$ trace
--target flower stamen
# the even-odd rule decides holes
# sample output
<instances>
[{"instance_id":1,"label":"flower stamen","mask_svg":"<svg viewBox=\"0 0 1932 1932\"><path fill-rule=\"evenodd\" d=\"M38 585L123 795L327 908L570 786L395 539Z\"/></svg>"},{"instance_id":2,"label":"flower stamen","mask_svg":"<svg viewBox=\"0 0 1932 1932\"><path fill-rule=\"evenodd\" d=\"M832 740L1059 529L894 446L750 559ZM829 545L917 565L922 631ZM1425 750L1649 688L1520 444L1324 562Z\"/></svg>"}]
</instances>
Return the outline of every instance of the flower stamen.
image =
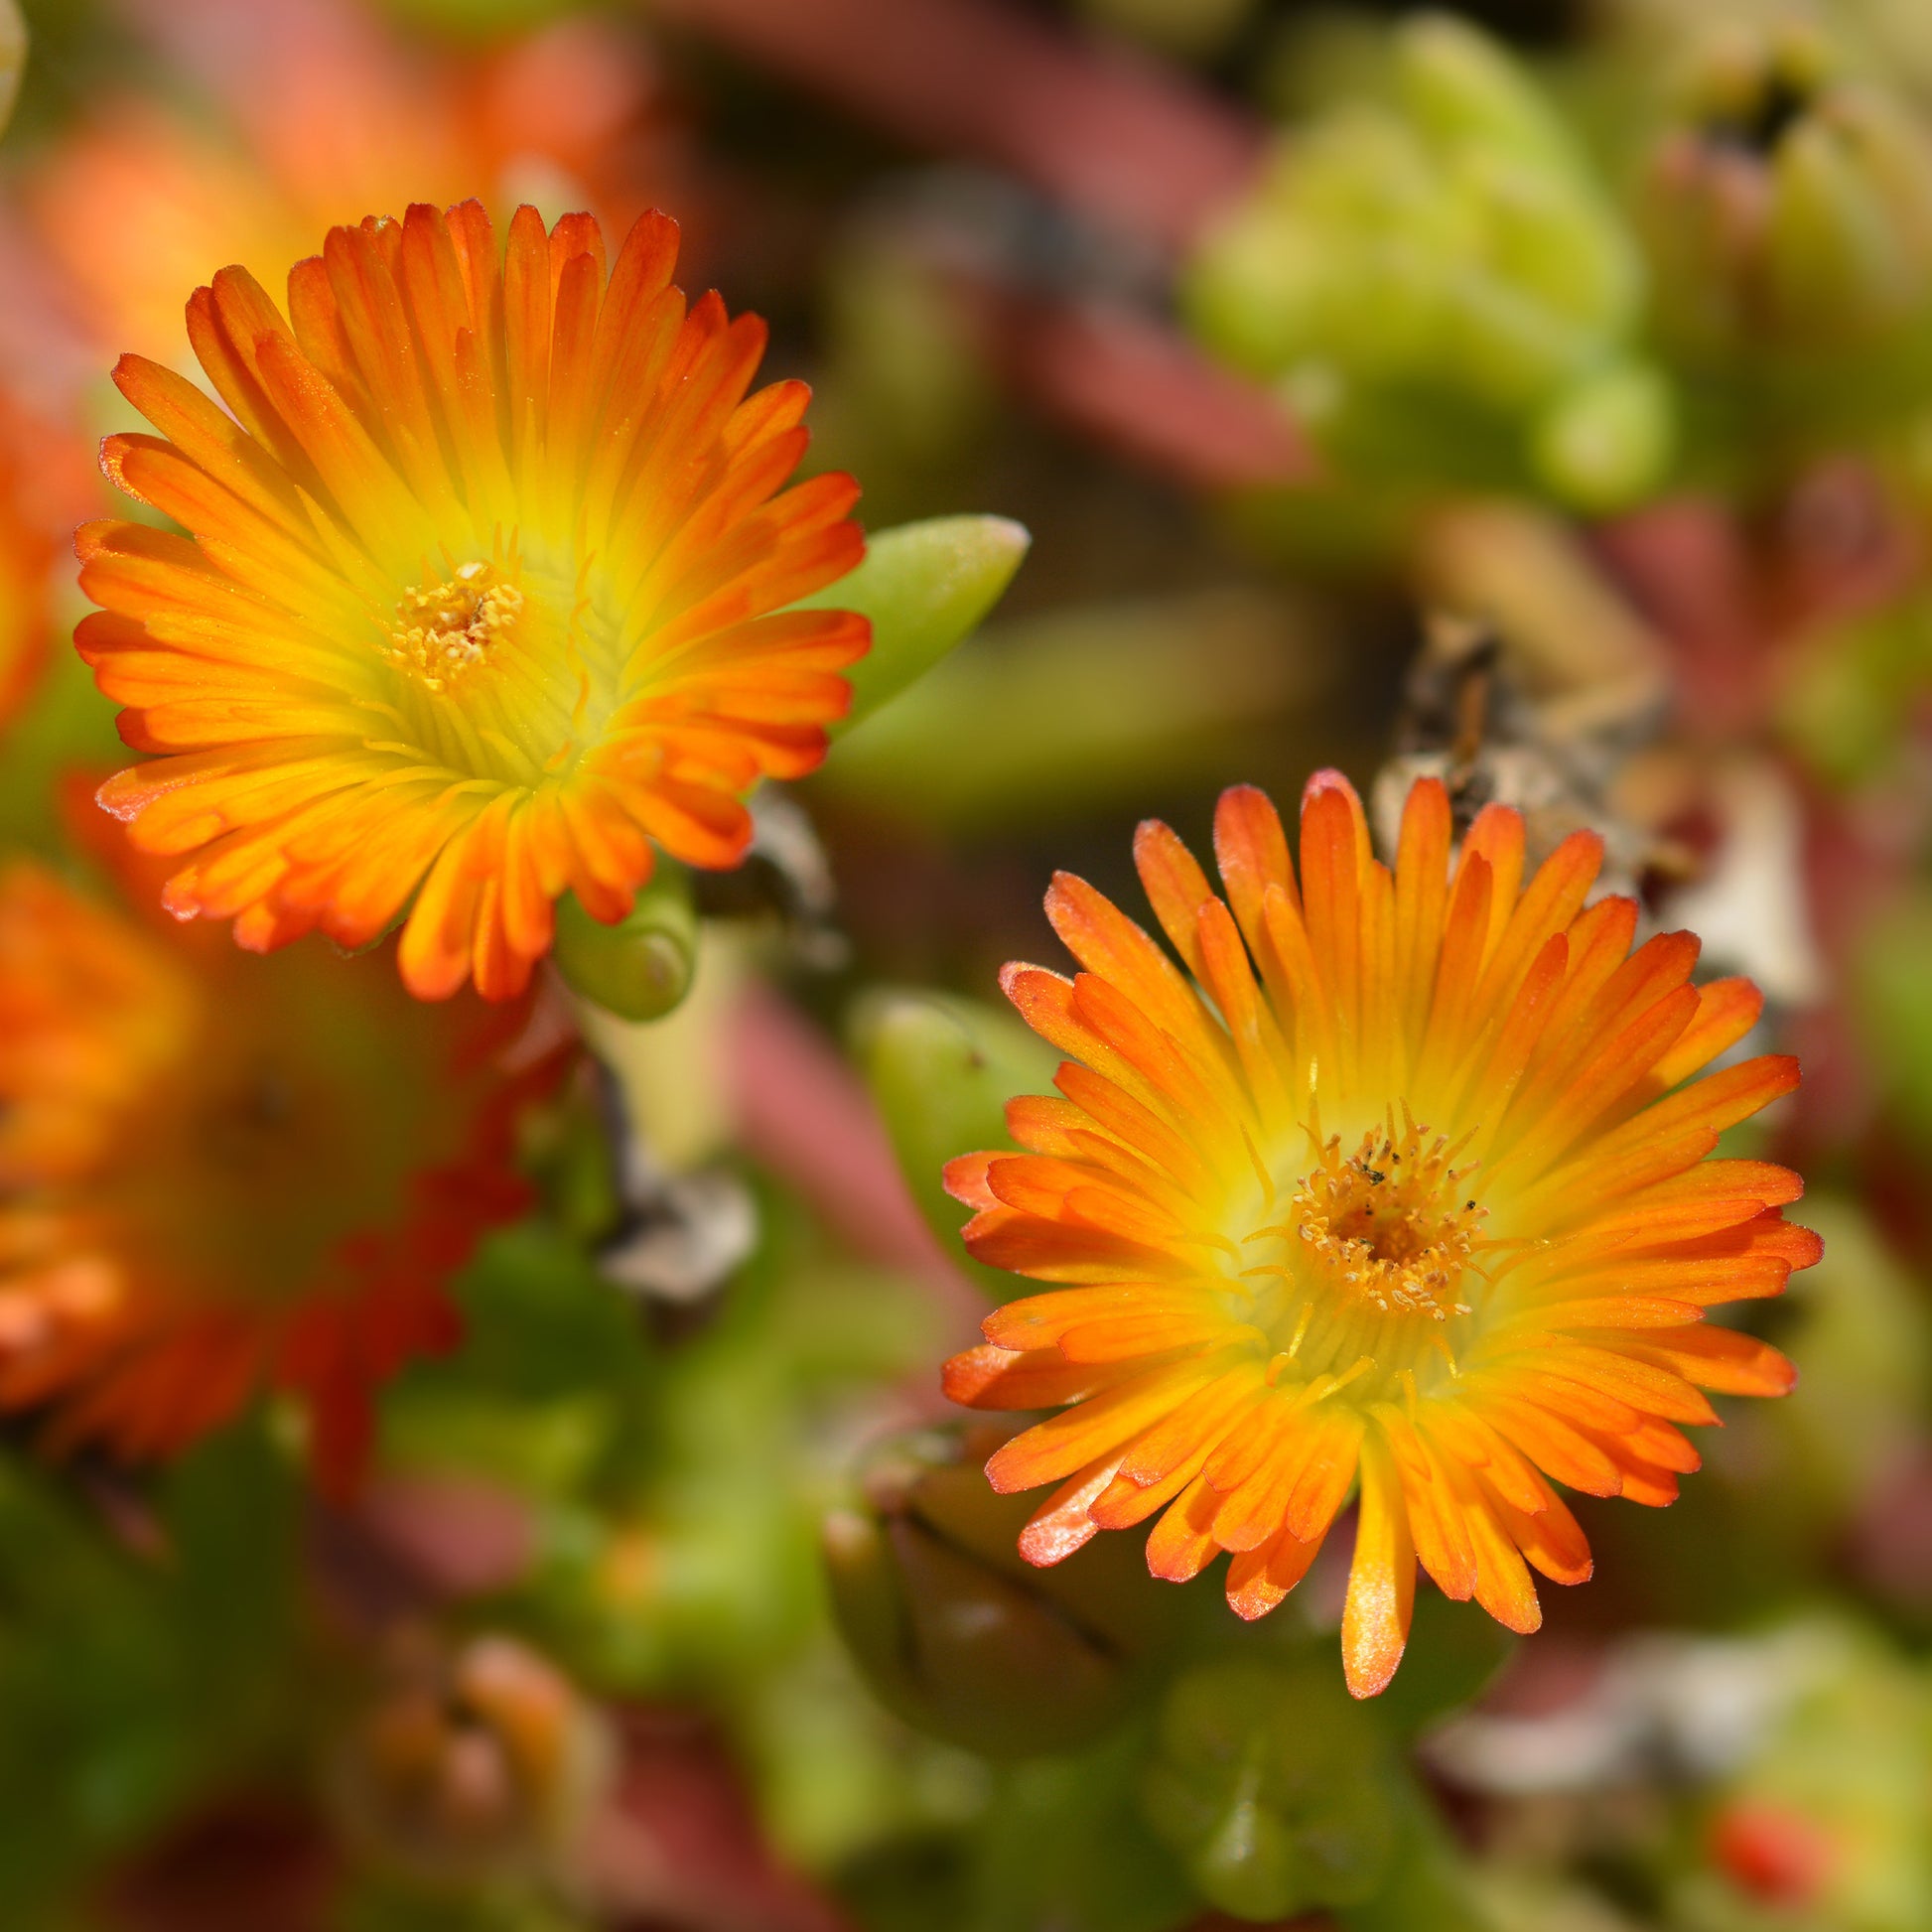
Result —
<instances>
[{"instance_id":1,"label":"flower stamen","mask_svg":"<svg viewBox=\"0 0 1932 1932\"><path fill-rule=\"evenodd\" d=\"M458 567L450 578L406 592L396 607L399 621L390 627L385 657L400 668L413 672L430 691L441 693L460 675L484 660L493 641L513 625L524 610L524 593L514 584L503 579L493 565L477 559Z\"/></svg>"},{"instance_id":2,"label":"flower stamen","mask_svg":"<svg viewBox=\"0 0 1932 1932\"><path fill-rule=\"evenodd\" d=\"M1319 1145L1317 1163L1296 1187L1291 1229L1316 1274L1350 1301L1388 1314L1421 1314L1439 1322L1469 1311L1457 1292L1484 1244L1478 1230L1485 1213L1472 1197L1456 1199L1473 1168L1458 1169L1449 1164L1469 1136L1454 1145L1414 1120L1404 1108L1405 1126L1398 1140L1392 1127L1365 1134L1355 1153L1344 1156L1339 1135Z\"/></svg>"}]
</instances>

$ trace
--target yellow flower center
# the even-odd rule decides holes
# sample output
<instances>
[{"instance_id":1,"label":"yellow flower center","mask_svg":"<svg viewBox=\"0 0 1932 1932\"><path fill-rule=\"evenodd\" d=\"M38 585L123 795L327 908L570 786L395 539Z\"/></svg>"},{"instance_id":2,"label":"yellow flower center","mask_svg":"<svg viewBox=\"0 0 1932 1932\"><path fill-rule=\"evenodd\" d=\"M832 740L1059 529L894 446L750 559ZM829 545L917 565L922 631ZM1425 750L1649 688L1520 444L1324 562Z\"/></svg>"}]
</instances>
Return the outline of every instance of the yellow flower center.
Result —
<instances>
[{"instance_id":1,"label":"yellow flower center","mask_svg":"<svg viewBox=\"0 0 1932 1932\"><path fill-rule=\"evenodd\" d=\"M1293 1198L1293 1225L1314 1273L1329 1286L1386 1313L1418 1313L1438 1321L1469 1310L1458 1298L1483 1213L1472 1198L1456 1201L1456 1189L1467 1173L1450 1165L1451 1150L1445 1138L1412 1123L1399 1139L1386 1132L1366 1134L1354 1154L1343 1156L1340 1136L1331 1137L1320 1149L1318 1163L1302 1180Z\"/></svg>"},{"instance_id":2,"label":"yellow flower center","mask_svg":"<svg viewBox=\"0 0 1932 1932\"><path fill-rule=\"evenodd\" d=\"M496 638L516 622L524 608L524 594L491 564L476 560L460 566L452 579L410 589L400 600L385 654L392 663L412 673L432 692L442 692L464 673L484 660Z\"/></svg>"},{"instance_id":3,"label":"yellow flower center","mask_svg":"<svg viewBox=\"0 0 1932 1932\"><path fill-rule=\"evenodd\" d=\"M399 598L392 626L376 635L379 652L400 674L389 701L372 708L386 712L398 729L385 747L489 782L531 787L558 773L603 734L618 704L625 644L600 601L601 581L590 568L525 544L520 531L511 531L489 557L453 565L448 577L434 580L430 572Z\"/></svg>"},{"instance_id":4,"label":"yellow flower center","mask_svg":"<svg viewBox=\"0 0 1932 1932\"><path fill-rule=\"evenodd\" d=\"M1455 1370L1458 1318L1470 1316L1469 1276L1481 1272L1486 1212L1473 1197L1471 1166L1455 1166L1459 1146L1403 1112L1403 1123L1365 1132L1351 1149L1338 1134L1313 1141L1313 1161L1284 1189L1277 1186L1265 1224L1252 1229L1242 1246L1265 1257L1241 1271L1255 1291L1254 1321L1275 1343L1270 1380L1327 1378L1334 1387L1369 1376L1366 1399Z\"/></svg>"}]
</instances>

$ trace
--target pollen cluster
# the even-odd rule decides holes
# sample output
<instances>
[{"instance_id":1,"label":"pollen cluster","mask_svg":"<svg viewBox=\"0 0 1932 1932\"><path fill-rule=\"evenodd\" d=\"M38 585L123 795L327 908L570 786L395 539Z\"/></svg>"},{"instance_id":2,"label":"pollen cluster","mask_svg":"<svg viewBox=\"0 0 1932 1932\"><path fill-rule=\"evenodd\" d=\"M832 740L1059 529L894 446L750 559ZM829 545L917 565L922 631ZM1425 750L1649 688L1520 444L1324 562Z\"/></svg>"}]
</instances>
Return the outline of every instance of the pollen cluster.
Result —
<instances>
[{"instance_id":1,"label":"pollen cluster","mask_svg":"<svg viewBox=\"0 0 1932 1932\"><path fill-rule=\"evenodd\" d=\"M398 623L391 627L386 655L391 662L414 673L431 691L440 692L464 672L483 660L493 639L515 622L525 607L522 591L499 576L494 566L479 560L463 564L451 579L408 591L397 606Z\"/></svg>"},{"instance_id":2,"label":"pollen cluster","mask_svg":"<svg viewBox=\"0 0 1932 1932\"><path fill-rule=\"evenodd\" d=\"M1484 1212L1472 1198L1458 1198L1473 1170L1453 1167L1455 1149L1426 1126L1408 1119L1400 1132L1393 1126L1365 1134L1355 1152L1344 1156L1339 1135L1320 1143L1317 1164L1302 1178L1293 1197L1292 1227L1303 1257L1325 1284L1388 1314L1417 1313L1438 1321L1469 1311L1459 1293L1480 1241L1478 1230Z\"/></svg>"}]
</instances>

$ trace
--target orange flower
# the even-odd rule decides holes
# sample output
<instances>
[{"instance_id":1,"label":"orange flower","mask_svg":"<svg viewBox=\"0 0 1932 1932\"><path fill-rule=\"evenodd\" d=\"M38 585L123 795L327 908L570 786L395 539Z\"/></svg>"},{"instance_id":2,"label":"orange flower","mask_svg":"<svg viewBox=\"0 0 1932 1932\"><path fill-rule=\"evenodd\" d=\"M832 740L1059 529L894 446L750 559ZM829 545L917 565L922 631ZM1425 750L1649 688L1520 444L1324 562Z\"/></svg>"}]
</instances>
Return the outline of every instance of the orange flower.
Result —
<instances>
[{"instance_id":1,"label":"orange flower","mask_svg":"<svg viewBox=\"0 0 1932 1932\"><path fill-rule=\"evenodd\" d=\"M450 202L475 191L494 212L507 212L524 194L629 220L646 205L635 184L681 175L665 116L651 113L651 79L634 41L604 20L569 18L472 60L406 49L367 7L348 0L263 6L235 0L165 0L139 8L142 37L215 111L192 119L139 93L96 102L27 176L27 203L45 246L74 287L78 320L109 343L176 360L183 349L181 295L215 262L241 262L262 277L277 275L330 227L410 198Z\"/></svg>"},{"instance_id":2,"label":"orange flower","mask_svg":"<svg viewBox=\"0 0 1932 1932\"><path fill-rule=\"evenodd\" d=\"M337 1494L352 1485L367 1455L373 1390L411 1357L449 1348L460 1325L445 1286L483 1230L515 1217L529 1197L510 1161L513 1109L554 1071L554 1060L508 1074L500 1055L522 1015L466 1000L426 1014L379 963L308 947L269 962L245 962L215 935L151 914L145 922L77 893L38 865L18 860L0 873L0 1410L46 1409L56 1446L96 1443L129 1460L170 1453L230 1418L261 1388L295 1391L310 1409L313 1458L323 1484Z\"/></svg>"},{"instance_id":3,"label":"orange flower","mask_svg":"<svg viewBox=\"0 0 1932 1932\"><path fill-rule=\"evenodd\" d=\"M1020 1546L1035 1563L1059 1561L1096 1532L1161 1516L1147 1547L1154 1575L1184 1581L1228 1550L1228 1601L1246 1618L1270 1611L1304 1575L1352 1490L1360 1499L1341 1639L1349 1688L1364 1697L1388 1684L1407 1640L1417 1561L1445 1591L1525 1632L1541 1620L1531 1570L1568 1584L1590 1574L1587 1543L1553 1484L1663 1505L1700 1458L1678 1426L1717 1420L1702 1390L1771 1395L1790 1388L1790 1364L1750 1334L1704 1320L1710 1306L1775 1294L1820 1245L1778 1211L1802 1191L1795 1173L1755 1160L1709 1160L1721 1133L1797 1084L1794 1061L1764 1056L1683 1084L1747 1034L1762 1000L1743 980L1691 986L1697 940L1674 932L1629 951L1638 909L1627 897L1586 902L1602 855L1593 834L1568 838L1525 885L1523 820L1495 805L1478 816L1452 865L1449 800L1435 780L1410 791L1394 871L1374 861L1360 802L1337 773L1318 774L1303 804L1300 889L1275 808L1251 787L1223 794L1215 830L1225 901L1167 826L1144 824L1135 847L1143 885L1191 981L1138 927L1079 879L1058 877L1045 904L1084 971L1070 982L1035 966L1009 967L1004 987L1033 1029L1068 1055L1053 1097L1014 1100L1008 1122L1025 1153L968 1155L947 1171L979 1259L1057 1286L995 1311L981 1346L947 1364L947 1393L980 1408L1067 1408L1007 1443L987 1465L998 1490L1058 1483Z\"/></svg>"},{"instance_id":4,"label":"orange flower","mask_svg":"<svg viewBox=\"0 0 1932 1932\"><path fill-rule=\"evenodd\" d=\"M551 943L554 900L568 889L597 919L619 920L653 868L653 844L701 868L736 865L751 835L742 796L762 777L809 772L850 696L840 670L868 646L862 617L782 608L846 573L862 554L851 479L829 474L783 488L805 448L803 384L782 382L748 396L765 331L709 295L690 308L672 283L677 227L661 214L638 220L606 280L603 235L588 215L564 216L548 234L534 208L517 211L503 257L478 204L342 227L290 274L290 325L245 270L225 269L188 305L196 353L236 420L168 368L123 356L115 379L162 435L108 438L104 465L123 489L185 524L195 540L122 521L81 529L82 586L101 606L75 637L134 748L166 756L112 778L98 794L146 852L194 856L167 883L172 912L235 918L238 942L264 952L314 928L356 948L408 911L398 957L405 982L423 999L447 997L472 977L487 999L514 996Z\"/></svg>"},{"instance_id":5,"label":"orange flower","mask_svg":"<svg viewBox=\"0 0 1932 1932\"><path fill-rule=\"evenodd\" d=\"M50 575L57 548L53 534L29 504L26 473L28 430L9 401L0 395L0 728L21 707L43 668L49 636Z\"/></svg>"}]
</instances>

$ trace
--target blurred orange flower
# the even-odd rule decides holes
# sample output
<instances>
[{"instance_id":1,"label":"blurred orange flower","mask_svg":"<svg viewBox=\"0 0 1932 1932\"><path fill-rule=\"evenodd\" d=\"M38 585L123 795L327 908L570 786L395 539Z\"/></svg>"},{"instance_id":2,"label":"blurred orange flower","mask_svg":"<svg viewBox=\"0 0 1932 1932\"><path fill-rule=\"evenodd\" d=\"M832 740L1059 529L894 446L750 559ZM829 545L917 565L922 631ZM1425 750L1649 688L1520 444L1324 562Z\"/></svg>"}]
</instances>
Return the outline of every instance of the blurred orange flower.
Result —
<instances>
[{"instance_id":1,"label":"blurred orange flower","mask_svg":"<svg viewBox=\"0 0 1932 1932\"><path fill-rule=\"evenodd\" d=\"M29 430L5 395L0 393L0 727L20 708L36 681L46 657L50 631L51 573L58 549L54 533L29 500L25 467Z\"/></svg>"},{"instance_id":2,"label":"blurred orange flower","mask_svg":"<svg viewBox=\"0 0 1932 1932\"><path fill-rule=\"evenodd\" d=\"M511 1162L514 1108L554 1074L554 1057L510 1073L501 1058L525 1016L469 1000L425 1013L382 964L307 947L269 962L243 961L218 935L86 897L38 864L17 860L0 873L0 1409L45 1409L55 1446L96 1444L129 1460L168 1454L230 1419L261 1389L290 1390L307 1405L317 1477L335 1494L353 1486L368 1454L374 1389L411 1357L448 1349L460 1328L446 1286L483 1231L515 1217L529 1196ZM123 888L152 907L153 878Z\"/></svg>"},{"instance_id":3,"label":"blurred orange flower","mask_svg":"<svg viewBox=\"0 0 1932 1932\"><path fill-rule=\"evenodd\" d=\"M751 838L743 797L762 776L797 777L818 764L870 629L861 616L782 608L844 575L863 554L851 479L833 473L784 488L806 448L804 384L782 381L748 396L766 333L756 316L730 320L716 294L690 307L673 283L677 226L657 213L638 220L607 278L603 235L590 216L515 215L504 254L477 203L339 229L290 275L290 324L245 270L223 269L189 305L195 348L233 420L179 374L130 354L115 371L120 388L164 435L110 437L103 462L123 490L180 521L196 541L121 521L81 530L82 586L102 607L76 637L134 748L167 756L118 774L99 794L147 852L196 856L169 880L165 902L178 916L235 917L238 942L265 951L316 927L350 948L369 942L409 907L398 956L405 982L423 998L447 997L470 979L491 1000L517 994L552 941L554 900L568 889L597 919L619 920L653 868L653 845L701 868L735 866Z\"/></svg>"},{"instance_id":4,"label":"blurred orange flower","mask_svg":"<svg viewBox=\"0 0 1932 1932\"><path fill-rule=\"evenodd\" d=\"M646 207L645 181L662 194L675 159L649 114L653 82L636 41L590 17L574 18L471 60L407 49L353 0L167 0L165 7L136 6L175 63L208 87L218 113L194 120L148 96L132 95L97 105L28 179L28 198L42 240L74 286L82 321L106 345L180 359L183 296L216 263L240 262L270 284L328 228L417 199L449 204L475 194L500 214L527 198L558 207L585 206L625 224Z\"/></svg>"},{"instance_id":5,"label":"blurred orange flower","mask_svg":"<svg viewBox=\"0 0 1932 1932\"><path fill-rule=\"evenodd\" d=\"M1154 1517L1149 1567L1177 1582L1228 1550L1227 1597L1242 1616L1265 1614L1302 1579L1351 1490L1361 1497L1341 1637L1348 1687L1362 1697L1386 1686L1407 1642L1417 1561L1445 1591L1525 1632L1541 1621L1531 1569L1564 1584L1589 1575L1587 1544L1552 1483L1663 1505L1700 1458L1678 1426L1717 1420L1703 1390L1772 1396L1792 1385L1790 1364L1759 1339L1703 1318L1712 1305L1777 1294L1820 1245L1779 1211L1802 1191L1795 1173L1756 1160L1709 1160L1721 1133L1797 1084L1795 1062L1767 1055L1684 1084L1750 1031L1762 1001L1744 980L1692 986L1696 938L1665 933L1630 951L1638 907L1620 897L1585 905L1602 857L1594 835L1573 834L1524 884L1525 825L1512 809L1484 809L1452 862L1450 802L1433 779L1410 791L1394 870L1373 860L1363 809L1344 779L1324 772L1304 800L1299 888L1280 818L1258 790L1224 793L1215 830L1225 900L1168 827L1143 825L1135 850L1146 892L1192 978L1084 882L1060 875L1047 897L1048 917L1085 970L1071 982L1037 967L1009 967L1006 991L1035 1031L1067 1054L1055 1097L1015 1100L1008 1121L1024 1152L969 1155L948 1169L978 1258L1057 1286L991 1314L984 1345L947 1364L952 1398L996 1410L1068 1406L996 1451L987 1472L1001 1491L1060 1483L1021 1540L1033 1562L1056 1562L1096 1533Z\"/></svg>"}]
</instances>

